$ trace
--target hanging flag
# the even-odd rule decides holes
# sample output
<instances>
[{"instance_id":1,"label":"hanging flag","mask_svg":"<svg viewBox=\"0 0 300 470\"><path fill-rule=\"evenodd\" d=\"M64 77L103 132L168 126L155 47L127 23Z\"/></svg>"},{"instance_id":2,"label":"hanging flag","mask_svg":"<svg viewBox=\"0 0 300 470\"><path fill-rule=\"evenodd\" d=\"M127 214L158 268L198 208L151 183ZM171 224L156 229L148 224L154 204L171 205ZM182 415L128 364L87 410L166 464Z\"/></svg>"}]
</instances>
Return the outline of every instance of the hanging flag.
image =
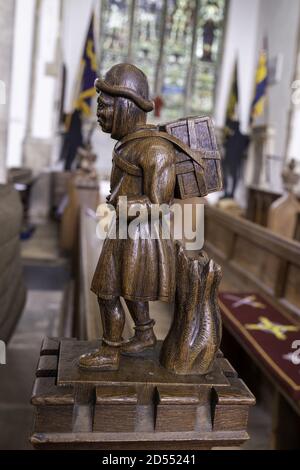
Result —
<instances>
[{"instance_id":1,"label":"hanging flag","mask_svg":"<svg viewBox=\"0 0 300 470\"><path fill-rule=\"evenodd\" d=\"M97 95L94 87L94 83L97 77L97 62L95 50L94 25L94 15L93 13L90 23L80 64L80 72L77 79L77 84L74 103L74 111L66 115L65 122L65 131L60 159L65 161L65 169L70 170L75 159L78 147L83 146L82 123L82 116L90 117L92 113L91 104L92 106L92 98Z\"/></svg>"},{"instance_id":2,"label":"hanging flag","mask_svg":"<svg viewBox=\"0 0 300 470\"><path fill-rule=\"evenodd\" d=\"M76 100L75 105L75 109L81 110L86 116L90 116L92 111L91 108L92 98L96 95L96 91L94 87L94 83L97 77L97 60L95 50L94 23L94 15L93 13L91 20L87 36L84 47L82 59L81 58L79 81L80 85L78 98Z\"/></svg>"},{"instance_id":3,"label":"hanging flag","mask_svg":"<svg viewBox=\"0 0 300 470\"><path fill-rule=\"evenodd\" d=\"M251 124L254 119L260 116L264 113L265 106L266 94L268 82L268 68L267 49L268 48L264 47L260 54L259 59L258 65L256 73L255 84L255 93L251 111Z\"/></svg>"},{"instance_id":4,"label":"hanging flag","mask_svg":"<svg viewBox=\"0 0 300 470\"><path fill-rule=\"evenodd\" d=\"M71 170L74 159L75 159L78 148L83 145L82 125L81 114L81 110L75 109L68 117L69 120L67 132L64 135L61 152L60 159L64 161L64 170Z\"/></svg>"},{"instance_id":5,"label":"hanging flag","mask_svg":"<svg viewBox=\"0 0 300 470\"><path fill-rule=\"evenodd\" d=\"M235 64L232 80L232 83L228 102L226 116L226 124L230 121L238 121L238 89L238 72L237 61Z\"/></svg>"}]
</instances>

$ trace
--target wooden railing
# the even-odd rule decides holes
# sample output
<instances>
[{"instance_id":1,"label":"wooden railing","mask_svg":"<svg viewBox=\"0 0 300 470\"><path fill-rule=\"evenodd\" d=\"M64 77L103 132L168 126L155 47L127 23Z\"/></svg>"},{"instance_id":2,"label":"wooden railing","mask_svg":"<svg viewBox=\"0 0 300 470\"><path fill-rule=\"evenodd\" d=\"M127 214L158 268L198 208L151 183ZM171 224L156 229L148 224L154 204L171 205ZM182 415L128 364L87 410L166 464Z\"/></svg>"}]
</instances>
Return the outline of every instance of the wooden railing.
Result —
<instances>
[{"instance_id":1,"label":"wooden railing","mask_svg":"<svg viewBox=\"0 0 300 470\"><path fill-rule=\"evenodd\" d=\"M269 230L242 218L233 216L227 212L210 206L205 206L205 249L223 266L225 282L231 286L235 286L237 290L255 290L266 296L271 303L291 313L300 315L300 243L278 236Z\"/></svg>"}]
</instances>

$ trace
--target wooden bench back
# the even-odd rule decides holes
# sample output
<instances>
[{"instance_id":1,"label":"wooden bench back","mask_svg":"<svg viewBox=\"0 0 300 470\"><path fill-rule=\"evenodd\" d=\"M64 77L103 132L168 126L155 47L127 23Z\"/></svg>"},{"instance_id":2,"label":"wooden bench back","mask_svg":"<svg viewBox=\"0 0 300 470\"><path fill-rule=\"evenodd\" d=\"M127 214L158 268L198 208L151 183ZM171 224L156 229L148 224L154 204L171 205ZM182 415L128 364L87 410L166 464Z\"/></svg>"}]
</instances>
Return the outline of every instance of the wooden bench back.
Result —
<instances>
[{"instance_id":1,"label":"wooden bench back","mask_svg":"<svg viewBox=\"0 0 300 470\"><path fill-rule=\"evenodd\" d=\"M280 236L263 227L239 217L235 217L224 211L207 205L205 211L205 246L208 251L222 266L226 272L227 276L231 276L240 286L252 288L266 296L271 303L278 308L295 314L300 315L300 243Z\"/></svg>"}]
</instances>

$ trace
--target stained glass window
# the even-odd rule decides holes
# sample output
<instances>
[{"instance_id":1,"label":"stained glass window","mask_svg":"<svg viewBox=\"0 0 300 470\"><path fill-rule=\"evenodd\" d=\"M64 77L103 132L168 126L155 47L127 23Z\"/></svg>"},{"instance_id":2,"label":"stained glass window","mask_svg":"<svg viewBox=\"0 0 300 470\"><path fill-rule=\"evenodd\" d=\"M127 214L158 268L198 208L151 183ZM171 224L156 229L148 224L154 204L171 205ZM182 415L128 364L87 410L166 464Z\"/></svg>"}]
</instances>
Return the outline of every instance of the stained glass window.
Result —
<instances>
[{"instance_id":1,"label":"stained glass window","mask_svg":"<svg viewBox=\"0 0 300 470\"><path fill-rule=\"evenodd\" d=\"M178 118L178 111L183 109L186 83L187 71L189 66L192 35L192 19L194 2L189 0L168 0L168 11L166 21L166 32L164 54L163 86L162 91L164 103L164 114L167 119Z\"/></svg>"},{"instance_id":2,"label":"stained glass window","mask_svg":"<svg viewBox=\"0 0 300 470\"><path fill-rule=\"evenodd\" d=\"M214 94L217 74L217 70L219 63L223 34L223 26L225 10L225 0L201 0L198 22L198 32L195 63L195 74L193 84L193 96L190 109L192 113L209 114L212 112L214 103Z\"/></svg>"},{"instance_id":3,"label":"stained glass window","mask_svg":"<svg viewBox=\"0 0 300 470\"><path fill-rule=\"evenodd\" d=\"M132 44L133 56L133 61L135 65L142 69L148 78L151 92L153 95L154 91L155 73L159 54L160 42L160 22L163 0L137 0L136 5L136 9L134 17L133 46Z\"/></svg>"},{"instance_id":4,"label":"stained glass window","mask_svg":"<svg viewBox=\"0 0 300 470\"><path fill-rule=\"evenodd\" d=\"M100 69L101 73L106 72L109 68L118 63L126 61L128 52L129 31L130 19L129 0L102 0L101 11L100 38L101 58Z\"/></svg>"},{"instance_id":5,"label":"stained glass window","mask_svg":"<svg viewBox=\"0 0 300 470\"><path fill-rule=\"evenodd\" d=\"M112 65L129 60L143 70L148 77L152 98L157 98L162 106L161 120L169 120L180 117L184 114L211 114L213 110L216 81L222 43L223 35L226 0L102 0L100 33L101 51L101 72L107 71Z\"/></svg>"}]
</instances>

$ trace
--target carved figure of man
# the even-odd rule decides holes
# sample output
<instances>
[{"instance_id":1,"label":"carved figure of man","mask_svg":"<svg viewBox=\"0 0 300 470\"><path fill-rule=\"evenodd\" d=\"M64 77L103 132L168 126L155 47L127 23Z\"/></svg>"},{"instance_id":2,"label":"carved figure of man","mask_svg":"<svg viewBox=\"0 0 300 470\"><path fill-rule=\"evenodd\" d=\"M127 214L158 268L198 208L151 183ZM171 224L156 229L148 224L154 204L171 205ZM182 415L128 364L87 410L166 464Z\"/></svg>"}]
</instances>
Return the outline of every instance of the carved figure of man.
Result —
<instances>
[{"instance_id":1,"label":"carved figure of man","mask_svg":"<svg viewBox=\"0 0 300 470\"><path fill-rule=\"evenodd\" d=\"M100 349L80 357L80 367L99 370L118 370L120 353L134 354L156 345L156 338L153 330L154 322L149 315L149 302L158 300L169 302L173 300L175 289L175 261L174 246L172 240L163 239L160 234L155 240L150 238L150 217L135 227L135 235L121 240L118 235L116 239L106 238L94 276L91 288L98 298L103 328L103 337ZM130 64L119 64L112 67L103 78L96 81L96 87L98 94L98 121L103 131L111 134L112 138L118 141L114 149L111 179L111 193L107 201L118 210L119 196L126 196L128 209L139 204L150 213L152 204L172 204L176 177L175 162L175 152L172 143L150 132L153 127L146 124L146 113L153 109L153 105L149 98L149 92L147 78L141 70ZM124 298L135 325L135 334L129 341L123 342L122 334L126 317L119 297Z\"/></svg>"}]
</instances>

